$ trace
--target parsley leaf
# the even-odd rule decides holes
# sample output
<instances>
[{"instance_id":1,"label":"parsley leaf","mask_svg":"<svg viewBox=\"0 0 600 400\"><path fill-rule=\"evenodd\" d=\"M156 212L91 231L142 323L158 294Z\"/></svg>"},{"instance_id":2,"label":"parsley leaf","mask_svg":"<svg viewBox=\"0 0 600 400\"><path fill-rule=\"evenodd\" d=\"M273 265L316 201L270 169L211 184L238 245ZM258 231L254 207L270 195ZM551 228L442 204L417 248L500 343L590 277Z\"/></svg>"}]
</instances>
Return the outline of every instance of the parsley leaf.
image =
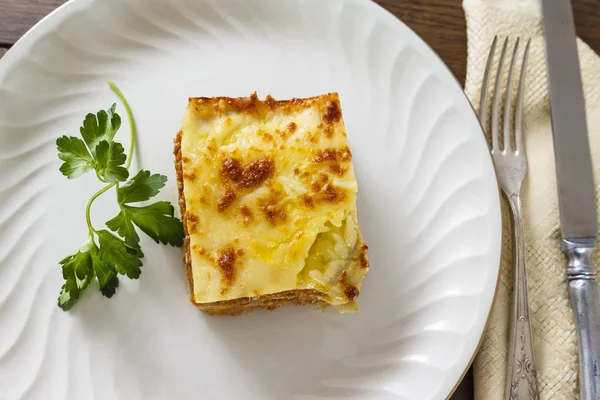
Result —
<instances>
[{"instance_id":1,"label":"parsley leaf","mask_svg":"<svg viewBox=\"0 0 600 400\"><path fill-rule=\"evenodd\" d=\"M121 211L117 216L107 222L106 221L106 226L111 230L118 233L122 237L129 242L139 242L140 239L138 235L130 218L126 215L124 211Z\"/></svg>"},{"instance_id":2,"label":"parsley leaf","mask_svg":"<svg viewBox=\"0 0 600 400\"><path fill-rule=\"evenodd\" d=\"M62 287L62 291L58 300L58 305L65 311L71 308L94 277L94 273L92 265L92 257L89 250L82 249L76 254L67 257L61 261L63 278L65 279L65 283Z\"/></svg>"},{"instance_id":3,"label":"parsley leaf","mask_svg":"<svg viewBox=\"0 0 600 400\"><path fill-rule=\"evenodd\" d=\"M99 239L100 249L100 259L105 262L114 266L119 273L127 276L132 279L136 279L140 277L142 263L139 256L140 252L139 246L129 244L105 230L97 231Z\"/></svg>"},{"instance_id":4,"label":"parsley leaf","mask_svg":"<svg viewBox=\"0 0 600 400\"><path fill-rule=\"evenodd\" d=\"M139 242L139 236L134 228L134 224L156 242L176 246L182 246L184 238L182 221L174 217L174 207L168 202L162 201L140 207L127 205L133 203L145 201L156 195L165 184L167 180L165 176L157 174L151 176L149 171L142 170L125 186L118 189L118 199L121 212L115 217L106 223L107 227L116 232L126 240L132 242Z\"/></svg>"},{"instance_id":5,"label":"parsley leaf","mask_svg":"<svg viewBox=\"0 0 600 400\"><path fill-rule=\"evenodd\" d=\"M115 113L116 105L115 103L107 111L101 110L95 115L91 113L86 116L80 129L80 133L91 152L93 156L96 156L97 146L103 140L111 143L116 133L121 125L121 119L119 115Z\"/></svg>"},{"instance_id":6,"label":"parsley leaf","mask_svg":"<svg viewBox=\"0 0 600 400\"><path fill-rule=\"evenodd\" d=\"M127 159L122 145L112 141L121 124L121 117L115 112L117 104L113 104L107 111L101 110L96 115L92 114L87 115L80 130L83 139L64 136L58 139L56 143L59 153L59 158L64 161L59 170L70 179L74 179L91 170L95 169L99 177L106 182L114 183L127 180L129 175L127 168L123 167Z\"/></svg>"},{"instance_id":7,"label":"parsley leaf","mask_svg":"<svg viewBox=\"0 0 600 400\"><path fill-rule=\"evenodd\" d=\"M108 298L112 297L115 293L116 289L119 285L119 280L117 276L117 272L114 266L101 260L100 258L99 251L95 251L92 255L93 266L96 277L97 278L101 293Z\"/></svg>"},{"instance_id":8,"label":"parsley leaf","mask_svg":"<svg viewBox=\"0 0 600 400\"><path fill-rule=\"evenodd\" d=\"M56 142L59 153L58 158L65 162L60 167L61 173L70 179L74 179L93 169L94 169L94 161L82 139L74 137L61 136Z\"/></svg>"},{"instance_id":9,"label":"parsley leaf","mask_svg":"<svg viewBox=\"0 0 600 400\"><path fill-rule=\"evenodd\" d=\"M118 288L119 284L119 280L115 273L114 277L113 275L110 279L105 279L100 287L101 294L105 296L105 297L110 298L116 293L116 289ZM101 281L101 277L98 275L98 279L99 283Z\"/></svg>"},{"instance_id":10,"label":"parsley leaf","mask_svg":"<svg viewBox=\"0 0 600 400\"><path fill-rule=\"evenodd\" d=\"M157 243L170 244L174 246L182 246L184 238L183 226L180 220L174 217L174 208L169 202L161 201L142 207L137 207L121 205L121 212L114 218L107 222L107 226L129 241L139 241L139 237L135 231L133 223Z\"/></svg>"},{"instance_id":11,"label":"parsley leaf","mask_svg":"<svg viewBox=\"0 0 600 400\"><path fill-rule=\"evenodd\" d=\"M157 174L151 175L150 171L145 170L141 170L134 178L130 180L126 186L119 188L118 195L118 199L121 204L132 203L146 201L158 194L160 190L164 187L167 181L167 177L163 175Z\"/></svg>"},{"instance_id":12,"label":"parsley leaf","mask_svg":"<svg viewBox=\"0 0 600 400\"><path fill-rule=\"evenodd\" d=\"M96 160L97 164L96 169L98 173L105 181L113 183L120 181L125 181L129 175L128 170L121 165L125 164L126 158L123 147L120 143L114 142L109 143L104 140L99 142L96 148Z\"/></svg>"}]
</instances>

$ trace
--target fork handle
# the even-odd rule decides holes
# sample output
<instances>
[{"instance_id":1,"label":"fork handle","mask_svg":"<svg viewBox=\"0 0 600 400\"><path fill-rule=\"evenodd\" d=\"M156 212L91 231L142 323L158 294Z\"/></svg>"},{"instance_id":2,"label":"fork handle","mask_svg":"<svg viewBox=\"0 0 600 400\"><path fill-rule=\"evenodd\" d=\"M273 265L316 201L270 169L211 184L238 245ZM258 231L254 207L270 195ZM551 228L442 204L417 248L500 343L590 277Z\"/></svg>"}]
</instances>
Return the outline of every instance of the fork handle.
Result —
<instances>
[{"instance_id":1,"label":"fork handle","mask_svg":"<svg viewBox=\"0 0 600 400\"><path fill-rule=\"evenodd\" d=\"M512 211L513 229L513 248L514 282L513 314L508 353L506 385L505 390L505 399L516 400L539 400L534 353L529 313L527 287L527 278L525 256L524 231L521 204L519 195L514 194L507 197Z\"/></svg>"},{"instance_id":2,"label":"fork handle","mask_svg":"<svg viewBox=\"0 0 600 400\"><path fill-rule=\"evenodd\" d=\"M596 400L600 398L600 332L597 285L595 277L596 273L591 258L596 249L595 238L582 238L580 239L563 239L563 251L568 257L568 265L567 274L569 282L569 295L572 308L575 316L579 347L580 385L580 400Z\"/></svg>"}]
</instances>

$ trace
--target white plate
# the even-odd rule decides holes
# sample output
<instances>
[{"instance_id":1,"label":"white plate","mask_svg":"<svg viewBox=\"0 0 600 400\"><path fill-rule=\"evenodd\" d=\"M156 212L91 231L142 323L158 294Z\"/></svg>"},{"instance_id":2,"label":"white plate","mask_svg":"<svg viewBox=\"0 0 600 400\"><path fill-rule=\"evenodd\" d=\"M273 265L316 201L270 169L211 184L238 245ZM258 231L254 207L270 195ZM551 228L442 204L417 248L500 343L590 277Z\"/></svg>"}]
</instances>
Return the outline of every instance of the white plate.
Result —
<instances>
[{"instance_id":1,"label":"white plate","mask_svg":"<svg viewBox=\"0 0 600 400\"><path fill-rule=\"evenodd\" d=\"M448 395L466 369L480 339L492 303L498 272L501 228L498 193L490 157L474 112L450 72L429 48L402 23L374 3L364 0L73 0L25 36L0 63L0 399L68 399L440 399ZM58 260L80 246L86 237L84 202L100 187L92 173L71 182L59 174L55 139L63 134L76 135L84 114L107 107L116 100L105 82L115 80L131 102L138 125L139 145L132 171L143 168L170 176L161 198L176 201L172 146L188 96L244 96L256 91L283 99L339 91L359 182L359 219L370 250L371 268L360 295L361 314L347 315L294 307L233 318L206 317L188 302L186 278L179 249L156 245L146 238L142 243L146 256L140 281L122 280L116 296L106 300L93 286L69 314L55 306L62 280ZM92 210L96 226L116 214L115 199L105 195ZM126 125L117 138L128 146Z\"/></svg>"}]
</instances>

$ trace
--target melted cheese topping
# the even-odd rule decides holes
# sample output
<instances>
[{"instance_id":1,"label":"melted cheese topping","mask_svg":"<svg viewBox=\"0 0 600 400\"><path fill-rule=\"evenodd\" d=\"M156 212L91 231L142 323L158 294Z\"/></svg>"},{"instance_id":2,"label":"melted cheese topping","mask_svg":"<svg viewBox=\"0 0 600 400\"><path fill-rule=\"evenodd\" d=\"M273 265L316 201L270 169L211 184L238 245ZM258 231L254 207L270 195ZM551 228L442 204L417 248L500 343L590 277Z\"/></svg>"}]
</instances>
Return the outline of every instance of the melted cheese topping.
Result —
<instances>
[{"instance_id":1,"label":"melted cheese topping","mask_svg":"<svg viewBox=\"0 0 600 400\"><path fill-rule=\"evenodd\" d=\"M357 187L337 93L312 98L276 101L269 97L262 102L254 95L249 98L191 98L182 125L181 149L184 193L186 210L184 221L189 238L193 299L199 304L261 295L296 289L315 289L325 294L328 302L335 305L351 304L358 295L361 281L368 268L366 250L358 226L356 211Z\"/></svg>"}]
</instances>

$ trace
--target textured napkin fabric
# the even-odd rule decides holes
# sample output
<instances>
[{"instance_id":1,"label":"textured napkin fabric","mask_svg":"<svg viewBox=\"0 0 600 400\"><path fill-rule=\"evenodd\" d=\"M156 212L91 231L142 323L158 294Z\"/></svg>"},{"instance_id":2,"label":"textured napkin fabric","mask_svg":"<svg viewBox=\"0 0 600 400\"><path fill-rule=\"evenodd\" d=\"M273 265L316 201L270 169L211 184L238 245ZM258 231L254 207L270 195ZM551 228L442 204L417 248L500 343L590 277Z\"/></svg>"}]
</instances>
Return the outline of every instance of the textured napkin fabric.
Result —
<instances>
[{"instance_id":1,"label":"textured napkin fabric","mask_svg":"<svg viewBox=\"0 0 600 400\"><path fill-rule=\"evenodd\" d=\"M512 38L507 53L511 55L515 37L532 38L526 77L526 85L524 129L528 162L528 175L522 189L530 308L540 395L541 399L578 399L578 356L576 331L567 292L566 261L560 250L561 241L550 115L539 0L463 0L467 24L468 56L466 92L474 106L478 107L482 80L490 45L495 35ZM479 353L474 363L475 395L477 400L502 399L504 392L513 282L510 221L508 208L503 197L503 247L497 296ZM600 59L583 41L578 42L586 103L587 118L596 185L597 199L600 190ZM502 42L498 42L496 56L497 63ZM600 267L600 257L596 254L595 265Z\"/></svg>"}]
</instances>

